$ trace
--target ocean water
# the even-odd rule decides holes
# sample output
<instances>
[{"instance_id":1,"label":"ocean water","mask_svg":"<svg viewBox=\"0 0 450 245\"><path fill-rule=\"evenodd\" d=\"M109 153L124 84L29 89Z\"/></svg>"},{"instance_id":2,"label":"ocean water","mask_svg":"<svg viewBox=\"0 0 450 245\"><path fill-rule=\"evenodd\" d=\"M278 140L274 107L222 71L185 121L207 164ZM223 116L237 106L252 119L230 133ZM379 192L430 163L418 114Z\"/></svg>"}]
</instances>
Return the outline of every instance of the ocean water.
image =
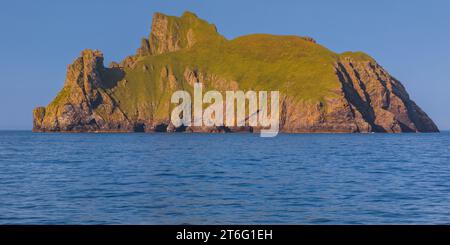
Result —
<instances>
[{"instance_id":1,"label":"ocean water","mask_svg":"<svg viewBox=\"0 0 450 245\"><path fill-rule=\"evenodd\" d=\"M280 135L274 138L261 138L255 134L44 134L22 131L0 131L0 224L450 224L450 133L428 134L308 134Z\"/></svg>"}]
</instances>

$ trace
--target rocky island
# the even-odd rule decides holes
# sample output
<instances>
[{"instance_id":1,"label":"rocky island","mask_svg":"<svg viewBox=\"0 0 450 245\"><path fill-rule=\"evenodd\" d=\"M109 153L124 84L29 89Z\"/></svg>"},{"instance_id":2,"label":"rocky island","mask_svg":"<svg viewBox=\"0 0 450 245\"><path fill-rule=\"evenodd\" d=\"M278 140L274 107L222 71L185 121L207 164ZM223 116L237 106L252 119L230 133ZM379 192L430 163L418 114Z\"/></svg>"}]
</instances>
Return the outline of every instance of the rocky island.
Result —
<instances>
[{"instance_id":1,"label":"rocky island","mask_svg":"<svg viewBox=\"0 0 450 245\"><path fill-rule=\"evenodd\" d=\"M173 132L178 131L201 132L213 132L254 131L252 127L228 128L215 128L174 127L170 121L170 113L173 106L170 102L171 94L178 90L192 90L194 83L201 83L207 88L220 91L233 90L280 90L280 131L293 133L310 132L438 132L436 125L416 103L411 100L403 85L368 55L361 52L336 53L316 43L314 39L308 37L255 34L228 40L218 33L215 26L199 18L194 13L186 12L180 17L168 16L157 12L154 16L149 37L141 40L141 45L136 52L119 63L113 62L106 68L103 62L103 54L96 50L85 50L68 68L64 87L52 102L46 107L38 107L33 112L33 132Z\"/></svg>"}]
</instances>

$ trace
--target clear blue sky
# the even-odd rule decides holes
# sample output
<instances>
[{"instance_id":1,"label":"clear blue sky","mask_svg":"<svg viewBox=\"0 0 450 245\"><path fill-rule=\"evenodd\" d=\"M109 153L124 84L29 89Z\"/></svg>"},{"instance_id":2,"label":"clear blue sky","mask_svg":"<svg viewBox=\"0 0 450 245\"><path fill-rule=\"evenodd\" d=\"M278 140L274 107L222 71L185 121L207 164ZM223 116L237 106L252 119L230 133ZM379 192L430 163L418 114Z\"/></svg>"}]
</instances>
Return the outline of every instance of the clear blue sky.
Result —
<instances>
[{"instance_id":1,"label":"clear blue sky","mask_svg":"<svg viewBox=\"0 0 450 245\"><path fill-rule=\"evenodd\" d=\"M371 55L392 74L403 82L411 96L435 121L441 129L450 129L450 0L413 1L409 0L327 1L293 1L236 1L232 0L200 1L135 0L129 1L110 0L34 1L16 0L2 2L0 9L0 129L32 129L32 110L35 106L47 105L62 87L65 77L66 68L84 48L101 49L105 55L106 64L113 60L118 61L135 52L142 37L148 36L153 13L157 11L172 15L179 15L188 10L216 25L221 33L230 39L242 35L254 33L288 34L312 36L321 44L337 52L361 50Z\"/></svg>"}]
</instances>

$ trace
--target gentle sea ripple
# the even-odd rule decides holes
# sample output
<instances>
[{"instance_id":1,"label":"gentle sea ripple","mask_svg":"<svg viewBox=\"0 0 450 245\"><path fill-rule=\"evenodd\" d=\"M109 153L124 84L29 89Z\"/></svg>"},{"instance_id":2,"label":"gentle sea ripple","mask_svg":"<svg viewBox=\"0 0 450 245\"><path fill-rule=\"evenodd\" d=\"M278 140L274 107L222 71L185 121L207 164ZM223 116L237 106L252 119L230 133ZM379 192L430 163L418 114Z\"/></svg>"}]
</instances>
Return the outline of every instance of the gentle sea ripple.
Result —
<instances>
[{"instance_id":1,"label":"gentle sea ripple","mask_svg":"<svg viewBox=\"0 0 450 245\"><path fill-rule=\"evenodd\" d=\"M0 224L239 224L243 223L298 224L450 224L450 133L430 134L314 134L280 135L274 138L261 138L255 134L40 134L16 131L0 131Z\"/></svg>"}]
</instances>

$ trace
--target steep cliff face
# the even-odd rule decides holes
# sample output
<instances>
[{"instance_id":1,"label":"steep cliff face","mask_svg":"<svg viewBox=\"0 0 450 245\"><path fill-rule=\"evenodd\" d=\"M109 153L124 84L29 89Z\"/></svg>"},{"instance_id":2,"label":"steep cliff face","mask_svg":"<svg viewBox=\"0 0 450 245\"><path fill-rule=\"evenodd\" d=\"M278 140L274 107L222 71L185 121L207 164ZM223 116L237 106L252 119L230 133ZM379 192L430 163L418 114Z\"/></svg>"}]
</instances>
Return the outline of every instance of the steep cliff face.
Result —
<instances>
[{"instance_id":1,"label":"steep cliff face","mask_svg":"<svg viewBox=\"0 0 450 245\"><path fill-rule=\"evenodd\" d=\"M437 127L427 115L410 99L408 94L402 84L390 75L380 66L374 60L367 60L357 61L345 56L336 63L336 71L342 86L342 90L346 99L350 105L351 110L356 117L364 118L365 124L357 126L364 129L363 131L388 132L431 132L438 131Z\"/></svg>"},{"instance_id":2,"label":"steep cliff face","mask_svg":"<svg viewBox=\"0 0 450 245\"><path fill-rule=\"evenodd\" d=\"M156 55L176 51L194 46L197 43L207 42L216 39L216 41L223 38L218 34L215 26L200 19L194 14L189 12L185 12L182 17L179 18L165 15L157 12L153 17L150 36L141 40L141 46L138 50L137 54L141 56L150 55Z\"/></svg>"},{"instance_id":3,"label":"steep cliff face","mask_svg":"<svg viewBox=\"0 0 450 245\"><path fill-rule=\"evenodd\" d=\"M46 107L39 107L34 110L34 131L94 132L181 131L221 132L236 131L256 131L260 129L250 127L230 128L185 128L175 128L170 123L170 113L173 106L169 101L173 92L181 89L191 91L195 83L202 83L206 89L225 90L279 90L281 94L281 131L286 132L438 132L436 125L410 98L402 84L368 56L362 53L351 53L337 54L321 46L310 37L278 36L260 34L241 37L233 40L227 40L217 32L215 26L200 19L192 13L186 13L178 18L157 13L154 17L150 36L141 40L141 45L136 54L128 57L119 64L113 63L106 69L103 64L103 56L99 51L85 50L68 68L65 84L58 96Z\"/></svg>"},{"instance_id":4,"label":"steep cliff face","mask_svg":"<svg viewBox=\"0 0 450 245\"><path fill-rule=\"evenodd\" d=\"M126 116L111 96L107 93L106 89L119 78L123 72L114 68L108 69L103 66L103 55L100 51L85 50L81 54L68 68L67 75L64 87L60 93L55 99L47 108L41 107L34 110L34 131L128 131L132 130L132 126Z\"/></svg>"}]
</instances>

